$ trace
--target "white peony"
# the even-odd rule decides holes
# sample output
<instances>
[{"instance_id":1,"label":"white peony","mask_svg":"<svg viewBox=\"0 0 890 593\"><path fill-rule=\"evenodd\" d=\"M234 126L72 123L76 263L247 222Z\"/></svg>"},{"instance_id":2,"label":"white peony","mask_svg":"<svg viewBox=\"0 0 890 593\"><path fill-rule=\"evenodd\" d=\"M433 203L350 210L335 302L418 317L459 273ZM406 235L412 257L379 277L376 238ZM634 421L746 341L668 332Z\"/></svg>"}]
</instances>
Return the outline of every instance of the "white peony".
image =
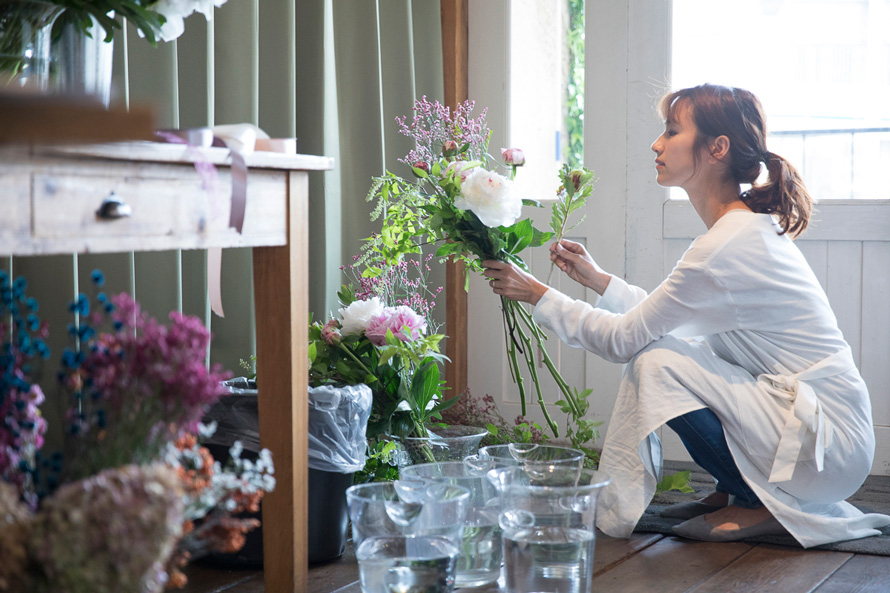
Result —
<instances>
[{"instance_id":1,"label":"white peony","mask_svg":"<svg viewBox=\"0 0 890 593\"><path fill-rule=\"evenodd\" d=\"M379 297L375 296L369 300L359 300L355 301L345 308L340 308L339 312L341 319L341 335L361 335L366 329L372 317L383 312L384 306Z\"/></svg>"},{"instance_id":2,"label":"white peony","mask_svg":"<svg viewBox=\"0 0 890 593\"><path fill-rule=\"evenodd\" d=\"M454 206L463 210L471 210L487 227L507 226L512 224L521 216L522 199L511 191L512 181L496 173L479 168L473 168L468 174L461 184L461 195L455 201Z\"/></svg>"},{"instance_id":3,"label":"white peony","mask_svg":"<svg viewBox=\"0 0 890 593\"><path fill-rule=\"evenodd\" d=\"M159 0L148 9L159 13L166 18L166 22L161 26L159 38L165 41L172 41L182 35L184 31L184 19L196 11L202 13L208 21L212 20L213 9L224 4L227 0Z\"/></svg>"}]
</instances>

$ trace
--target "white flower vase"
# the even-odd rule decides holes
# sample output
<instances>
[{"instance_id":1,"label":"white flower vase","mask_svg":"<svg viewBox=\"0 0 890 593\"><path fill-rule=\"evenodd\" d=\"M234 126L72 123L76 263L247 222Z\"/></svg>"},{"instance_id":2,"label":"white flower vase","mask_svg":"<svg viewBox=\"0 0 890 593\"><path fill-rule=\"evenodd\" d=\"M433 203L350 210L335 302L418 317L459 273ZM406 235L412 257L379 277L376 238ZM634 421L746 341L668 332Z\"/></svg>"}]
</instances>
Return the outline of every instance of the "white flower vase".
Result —
<instances>
[{"instance_id":1,"label":"white flower vase","mask_svg":"<svg viewBox=\"0 0 890 593\"><path fill-rule=\"evenodd\" d=\"M68 24L63 27L58 39L54 41L52 49L55 72L53 87L54 94L93 99L108 107L111 96L113 49L113 41L105 41L105 31L94 18L90 30L92 37L88 36L77 26Z\"/></svg>"}]
</instances>

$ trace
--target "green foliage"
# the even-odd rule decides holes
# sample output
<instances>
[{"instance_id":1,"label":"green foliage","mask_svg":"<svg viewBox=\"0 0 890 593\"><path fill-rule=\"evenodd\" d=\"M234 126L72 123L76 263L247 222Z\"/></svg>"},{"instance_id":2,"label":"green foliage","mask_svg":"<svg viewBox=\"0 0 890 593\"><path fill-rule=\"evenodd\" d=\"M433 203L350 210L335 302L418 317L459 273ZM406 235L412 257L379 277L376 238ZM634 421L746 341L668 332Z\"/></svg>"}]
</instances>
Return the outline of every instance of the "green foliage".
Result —
<instances>
[{"instance_id":1,"label":"green foliage","mask_svg":"<svg viewBox=\"0 0 890 593\"><path fill-rule=\"evenodd\" d=\"M48 0L64 9L54 28L54 32L61 31L60 25L72 24L78 27L91 37L95 34L100 34L100 31L91 31L91 15L104 30L105 41L111 41L115 31L121 29L122 17L142 32L149 43L156 45L161 26L166 22L166 18L161 14L150 9L158 0ZM107 14L113 11L117 19L111 17Z\"/></svg>"},{"instance_id":2,"label":"green foliage","mask_svg":"<svg viewBox=\"0 0 890 593\"><path fill-rule=\"evenodd\" d=\"M549 441L550 437L543 432L543 428L537 422L522 422L509 429L501 430L492 423L488 423L485 428L488 430L491 438L489 444L493 445L515 443L531 443L536 442L539 444Z\"/></svg>"},{"instance_id":3,"label":"green foliage","mask_svg":"<svg viewBox=\"0 0 890 593\"><path fill-rule=\"evenodd\" d=\"M248 360L240 359L238 364L245 370L246 374L245 376L249 380L256 380L256 355L250 355Z\"/></svg>"},{"instance_id":4,"label":"green foliage","mask_svg":"<svg viewBox=\"0 0 890 593\"><path fill-rule=\"evenodd\" d=\"M566 435L574 448L584 451L588 459L587 465L596 466L599 461L599 453L591 447L599 437L599 433L597 429L602 423L598 421L589 420L584 417L589 410L589 396L593 393L592 388L581 391L574 389L574 406L565 400L560 400L555 403L567 416L566 421Z\"/></svg>"},{"instance_id":5,"label":"green foliage","mask_svg":"<svg viewBox=\"0 0 890 593\"><path fill-rule=\"evenodd\" d=\"M370 441L367 453L367 461L365 466L361 471L354 474L354 483L358 484L376 481L392 481L398 479L399 475L397 457L399 450L394 441Z\"/></svg>"},{"instance_id":6,"label":"green foliage","mask_svg":"<svg viewBox=\"0 0 890 593\"><path fill-rule=\"evenodd\" d=\"M686 493L691 493L695 490L688 485L691 474L690 470L686 470L665 476L657 485L657 492L664 492L672 490L675 490Z\"/></svg>"}]
</instances>

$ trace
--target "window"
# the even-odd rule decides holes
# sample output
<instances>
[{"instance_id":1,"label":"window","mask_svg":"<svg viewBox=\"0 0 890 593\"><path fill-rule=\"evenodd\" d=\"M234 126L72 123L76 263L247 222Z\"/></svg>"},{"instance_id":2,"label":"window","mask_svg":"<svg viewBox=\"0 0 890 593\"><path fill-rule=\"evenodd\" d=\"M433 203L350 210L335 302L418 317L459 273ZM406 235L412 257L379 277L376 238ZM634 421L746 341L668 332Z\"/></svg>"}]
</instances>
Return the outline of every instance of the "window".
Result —
<instances>
[{"instance_id":1,"label":"window","mask_svg":"<svg viewBox=\"0 0 890 593\"><path fill-rule=\"evenodd\" d=\"M510 4L509 97L508 137L512 146L523 149L527 158L527 164L516 178L516 188L523 197L542 201L556 197L557 171L564 162L576 167L582 164L584 63L583 58L584 34L584 0L515 0ZM490 146L490 151L494 154L500 147Z\"/></svg>"},{"instance_id":2,"label":"window","mask_svg":"<svg viewBox=\"0 0 890 593\"><path fill-rule=\"evenodd\" d=\"M710 82L748 88L763 101L770 133L768 148L790 160L801 172L812 195L818 200L843 198L890 199L890 180L883 170L890 161L890 2L883 0L673 0L673 32L672 85L674 89Z\"/></svg>"}]
</instances>

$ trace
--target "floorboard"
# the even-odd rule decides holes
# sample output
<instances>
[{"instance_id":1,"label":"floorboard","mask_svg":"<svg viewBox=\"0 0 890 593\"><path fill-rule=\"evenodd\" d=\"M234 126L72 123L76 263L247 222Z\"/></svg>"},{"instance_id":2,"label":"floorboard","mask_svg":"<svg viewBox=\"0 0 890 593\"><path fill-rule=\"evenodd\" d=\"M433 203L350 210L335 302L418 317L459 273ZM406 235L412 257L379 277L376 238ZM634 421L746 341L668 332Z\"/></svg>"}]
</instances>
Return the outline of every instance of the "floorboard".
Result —
<instances>
[{"instance_id":1,"label":"floorboard","mask_svg":"<svg viewBox=\"0 0 890 593\"><path fill-rule=\"evenodd\" d=\"M851 558L852 554L811 550L796 549L785 547L761 545L740 557L713 576L690 590L696 593L729 593L759 591L806 593L813 591L833 573ZM688 557L693 559L698 543L689 543Z\"/></svg>"},{"instance_id":2,"label":"floorboard","mask_svg":"<svg viewBox=\"0 0 890 593\"><path fill-rule=\"evenodd\" d=\"M727 566L752 550L752 546L740 543L717 544L700 542L693 544L671 537L666 537L650 546L642 549L624 562L608 571L595 577L595 589L599 591L620 591L624 593L681 593L689 590L718 573Z\"/></svg>"},{"instance_id":3,"label":"floorboard","mask_svg":"<svg viewBox=\"0 0 890 593\"><path fill-rule=\"evenodd\" d=\"M815 593L887 593L890 589L890 558L884 556L856 555L847 562L834 573L817 589Z\"/></svg>"},{"instance_id":4,"label":"floorboard","mask_svg":"<svg viewBox=\"0 0 890 593\"><path fill-rule=\"evenodd\" d=\"M758 592L763 593L890 593L890 557L800 549L762 544L754 546L742 543L717 544L691 541L655 534L634 534L627 541L598 534L596 543L593 591L614 591L624 593L693 593ZM182 593L264 593L263 572L254 570L227 570L196 564L185 569L190 581ZM330 563L310 566L307 593L361 593L356 560L351 548L343 557ZM459 590L455 593L497 593L497 586Z\"/></svg>"}]
</instances>

